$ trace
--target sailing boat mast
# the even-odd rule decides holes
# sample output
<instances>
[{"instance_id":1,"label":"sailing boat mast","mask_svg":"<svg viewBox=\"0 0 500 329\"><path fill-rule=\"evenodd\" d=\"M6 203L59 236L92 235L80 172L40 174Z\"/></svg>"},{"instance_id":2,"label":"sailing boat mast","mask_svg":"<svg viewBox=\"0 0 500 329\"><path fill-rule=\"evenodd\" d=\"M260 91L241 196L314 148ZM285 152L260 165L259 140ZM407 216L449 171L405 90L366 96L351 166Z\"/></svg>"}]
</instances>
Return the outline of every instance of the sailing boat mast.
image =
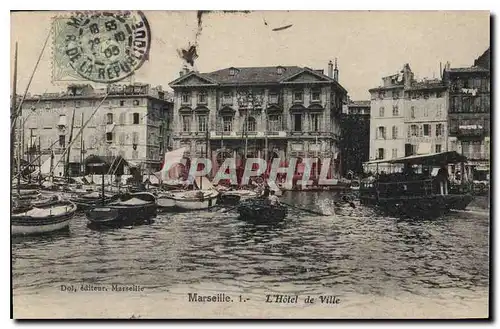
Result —
<instances>
[{"instance_id":1,"label":"sailing boat mast","mask_svg":"<svg viewBox=\"0 0 500 329\"><path fill-rule=\"evenodd\" d=\"M69 183L69 171L70 155L71 141L72 143L73 133L74 123L76 107L75 109L74 107L73 112L71 124L68 149L66 160L65 172L68 183Z\"/></svg>"},{"instance_id":2,"label":"sailing boat mast","mask_svg":"<svg viewBox=\"0 0 500 329\"><path fill-rule=\"evenodd\" d=\"M85 169L83 161L84 159L84 148L83 131L80 135L80 162L81 166L80 171L82 176L85 175ZM84 115L83 111L82 113L81 118L81 124L82 128L80 129L83 129Z\"/></svg>"},{"instance_id":3,"label":"sailing boat mast","mask_svg":"<svg viewBox=\"0 0 500 329\"><path fill-rule=\"evenodd\" d=\"M16 106L17 100L17 61L18 47L18 43L16 42L15 46L14 65L12 93L11 116L12 125L15 127L17 119L17 110ZM15 141L16 137L15 130L11 130L11 172L13 172L14 156L14 151ZM19 178L18 183L17 190L18 194L20 193ZM18 171L20 167L18 163ZM19 164L19 158L18 161Z\"/></svg>"}]
</instances>

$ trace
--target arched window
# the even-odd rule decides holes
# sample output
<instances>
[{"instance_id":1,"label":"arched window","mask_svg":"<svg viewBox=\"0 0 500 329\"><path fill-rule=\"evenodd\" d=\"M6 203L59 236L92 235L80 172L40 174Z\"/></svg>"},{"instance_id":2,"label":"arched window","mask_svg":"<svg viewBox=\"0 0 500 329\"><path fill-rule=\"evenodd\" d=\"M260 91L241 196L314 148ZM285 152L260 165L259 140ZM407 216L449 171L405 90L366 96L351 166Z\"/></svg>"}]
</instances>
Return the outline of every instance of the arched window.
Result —
<instances>
[{"instance_id":1,"label":"arched window","mask_svg":"<svg viewBox=\"0 0 500 329\"><path fill-rule=\"evenodd\" d=\"M251 117L250 116L247 120L247 131L253 132L256 131L256 122L255 118Z\"/></svg>"},{"instance_id":2,"label":"arched window","mask_svg":"<svg viewBox=\"0 0 500 329\"><path fill-rule=\"evenodd\" d=\"M107 113L107 124L113 124L113 114L111 113Z\"/></svg>"}]
</instances>

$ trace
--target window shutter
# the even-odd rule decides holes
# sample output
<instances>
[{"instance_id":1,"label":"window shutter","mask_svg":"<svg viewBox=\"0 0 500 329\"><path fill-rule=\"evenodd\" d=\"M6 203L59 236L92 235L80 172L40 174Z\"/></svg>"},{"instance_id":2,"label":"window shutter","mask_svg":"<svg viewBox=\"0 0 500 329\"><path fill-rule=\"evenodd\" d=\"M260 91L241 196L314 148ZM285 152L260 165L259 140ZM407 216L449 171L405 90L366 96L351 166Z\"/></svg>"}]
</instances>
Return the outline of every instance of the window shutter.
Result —
<instances>
[{"instance_id":1,"label":"window shutter","mask_svg":"<svg viewBox=\"0 0 500 329\"><path fill-rule=\"evenodd\" d=\"M379 129L381 128L377 127L376 130L376 135L375 133L376 137L374 138L378 139L379 137Z\"/></svg>"},{"instance_id":2,"label":"window shutter","mask_svg":"<svg viewBox=\"0 0 500 329\"><path fill-rule=\"evenodd\" d=\"M418 136L421 137L423 136L423 127L421 124L419 127L419 132Z\"/></svg>"}]
</instances>

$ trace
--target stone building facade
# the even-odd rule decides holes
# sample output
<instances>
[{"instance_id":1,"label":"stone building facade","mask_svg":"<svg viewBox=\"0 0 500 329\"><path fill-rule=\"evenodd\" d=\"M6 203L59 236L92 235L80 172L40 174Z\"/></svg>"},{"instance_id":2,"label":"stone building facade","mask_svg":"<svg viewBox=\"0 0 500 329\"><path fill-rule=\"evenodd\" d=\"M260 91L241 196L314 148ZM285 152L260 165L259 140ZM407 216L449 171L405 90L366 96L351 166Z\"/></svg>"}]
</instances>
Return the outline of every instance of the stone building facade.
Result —
<instances>
[{"instance_id":1,"label":"stone building facade","mask_svg":"<svg viewBox=\"0 0 500 329\"><path fill-rule=\"evenodd\" d=\"M366 101L349 101L344 107L341 119L341 164L342 176L347 176L350 171L355 175L359 175L363 170L363 163L369 161L370 155L370 100Z\"/></svg>"},{"instance_id":2,"label":"stone building facade","mask_svg":"<svg viewBox=\"0 0 500 329\"><path fill-rule=\"evenodd\" d=\"M21 147L25 160L32 153L42 154L42 162L46 162L53 152L55 158L53 165L58 164L54 172L56 176L64 172L65 159L59 159L69 144L73 122L73 143L70 150L69 169L70 175L79 175L84 168L85 160L92 156L111 158L120 156L128 162L143 169L158 169L170 140L169 124L173 106L166 93L159 88L154 88L146 84L136 84L132 85L111 85L104 89L95 89L89 85L72 85L60 93L48 93L41 95L28 97L23 104L22 116L19 121L18 136L15 141L20 141L16 146ZM82 134L78 135L82 127L90 119ZM99 109L92 115L95 109L102 102Z\"/></svg>"},{"instance_id":3,"label":"stone building facade","mask_svg":"<svg viewBox=\"0 0 500 329\"><path fill-rule=\"evenodd\" d=\"M383 85L369 90L371 95L370 144L370 160L392 159L417 154L423 154L447 151L447 109L448 100L447 86L439 79L416 81L409 65L405 64L403 68L399 73L383 78Z\"/></svg>"},{"instance_id":4,"label":"stone building facade","mask_svg":"<svg viewBox=\"0 0 500 329\"><path fill-rule=\"evenodd\" d=\"M269 161L278 158L285 160L291 157L302 158L309 157L330 158L333 172L338 173L340 165L340 115L348 93L338 82L338 70L331 61L328 66L328 76L321 70L315 70L305 67L292 66L227 68L212 72L204 73L183 71L179 78L169 84L174 90L173 140L174 148L186 147L190 151L185 155L193 157L208 154L214 164L214 173L225 158L234 157L240 163L246 157L260 157Z\"/></svg>"},{"instance_id":5,"label":"stone building facade","mask_svg":"<svg viewBox=\"0 0 500 329\"><path fill-rule=\"evenodd\" d=\"M491 112L491 77L488 50L475 61L476 66L461 68L451 68L449 64L444 68L443 79L449 89L449 106L448 110L449 130L449 149L459 152L469 158L467 169L468 176L480 180L486 180L487 173L489 173L491 124L490 118Z\"/></svg>"}]
</instances>

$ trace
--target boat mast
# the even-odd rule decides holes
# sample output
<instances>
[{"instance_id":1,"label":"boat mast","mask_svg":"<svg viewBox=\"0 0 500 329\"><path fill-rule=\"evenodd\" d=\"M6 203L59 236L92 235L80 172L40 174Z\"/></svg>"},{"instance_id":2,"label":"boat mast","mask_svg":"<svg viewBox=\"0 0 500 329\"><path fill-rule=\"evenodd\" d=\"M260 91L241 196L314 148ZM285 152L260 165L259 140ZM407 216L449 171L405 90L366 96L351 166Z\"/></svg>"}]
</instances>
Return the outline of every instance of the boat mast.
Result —
<instances>
[{"instance_id":1,"label":"boat mast","mask_svg":"<svg viewBox=\"0 0 500 329\"><path fill-rule=\"evenodd\" d=\"M33 150L33 142L32 144L33 137L33 129L30 128L30 138L28 151L27 158L28 163L32 163L32 159L31 155ZM29 175L28 176L28 182L31 183L31 169L30 171L31 165L29 165L28 170Z\"/></svg>"},{"instance_id":2,"label":"boat mast","mask_svg":"<svg viewBox=\"0 0 500 329\"><path fill-rule=\"evenodd\" d=\"M41 136L39 136L38 139L38 154L39 152L38 159L38 173L39 179L38 179L40 186L42 185L42 181L41 164Z\"/></svg>"},{"instance_id":3,"label":"boat mast","mask_svg":"<svg viewBox=\"0 0 500 329\"><path fill-rule=\"evenodd\" d=\"M69 182L69 171L70 155L70 151L73 134L74 124L75 114L76 108L74 108L73 111L72 119L71 124L69 140L68 150L67 152L65 170L65 175L67 179L68 184Z\"/></svg>"},{"instance_id":4,"label":"boat mast","mask_svg":"<svg viewBox=\"0 0 500 329\"><path fill-rule=\"evenodd\" d=\"M14 126L16 125L17 117L17 111L16 107L17 97L17 63L18 45L17 41L15 45L14 64L13 80L12 93L11 114L11 118L12 124ZM14 152L15 141L16 137L15 130L11 130L11 173L13 173L14 161ZM19 180L18 181L17 192L20 193ZM18 171L19 169L19 163L18 165Z\"/></svg>"},{"instance_id":5,"label":"boat mast","mask_svg":"<svg viewBox=\"0 0 500 329\"><path fill-rule=\"evenodd\" d=\"M80 174L85 175L85 168L83 163L84 153L84 145L83 134L83 130L82 133L80 135ZM84 115L83 111L82 113L81 118L81 122L82 128L80 129L83 129Z\"/></svg>"}]
</instances>

